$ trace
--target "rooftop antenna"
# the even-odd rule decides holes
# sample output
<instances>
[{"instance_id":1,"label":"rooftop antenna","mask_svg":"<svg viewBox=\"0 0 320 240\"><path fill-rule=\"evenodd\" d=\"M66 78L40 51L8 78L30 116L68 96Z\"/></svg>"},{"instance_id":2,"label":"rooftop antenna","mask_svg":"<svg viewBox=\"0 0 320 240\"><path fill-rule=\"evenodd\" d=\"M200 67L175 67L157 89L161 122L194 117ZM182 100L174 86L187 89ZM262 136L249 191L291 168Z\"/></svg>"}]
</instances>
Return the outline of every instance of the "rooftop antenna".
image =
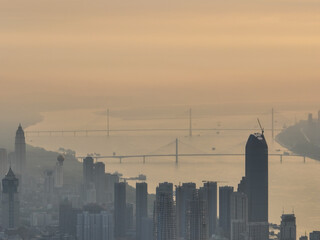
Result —
<instances>
[{"instance_id":1,"label":"rooftop antenna","mask_svg":"<svg viewBox=\"0 0 320 240\"><path fill-rule=\"evenodd\" d=\"M262 135L264 135L264 129L261 124L259 118L257 118L258 123L262 132Z\"/></svg>"}]
</instances>

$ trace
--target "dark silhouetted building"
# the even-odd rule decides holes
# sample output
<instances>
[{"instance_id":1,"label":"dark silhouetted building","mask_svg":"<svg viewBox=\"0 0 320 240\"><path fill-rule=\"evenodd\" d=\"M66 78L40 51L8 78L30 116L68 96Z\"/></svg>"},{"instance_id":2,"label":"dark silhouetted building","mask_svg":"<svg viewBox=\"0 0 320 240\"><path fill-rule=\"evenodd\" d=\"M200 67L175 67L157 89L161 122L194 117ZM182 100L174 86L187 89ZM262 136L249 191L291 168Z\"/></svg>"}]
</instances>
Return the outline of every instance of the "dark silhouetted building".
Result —
<instances>
[{"instance_id":1,"label":"dark silhouetted building","mask_svg":"<svg viewBox=\"0 0 320 240\"><path fill-rule=\"evenodd\" d=\"M233 187L227 186L222 186L224 187L219 187L219 225L223 231L223 235L229 239L230 239L231 227L231 208L230 210L231 204L231 196L233 192Z\"/></svg>"},{"instance_id":2,"label":"dark silhouetted building","mask_svg":"<svg viewBox=\"0 0 320 240\"><path fill-rule=\"evenodd\" d=\"M237 192L238 192L246 193L246 178L244 177L243 176L239 184L238 185Z\"/></svg>"},{"instance_id":3,"label":"dark silhouetted building","mask_svg":"<svg viewBox=\"0 0 320 240\"><path fill-rule=\"evenodd\" d=\"M71 235L75 237L77 232L77 214L82 212L80 211L82 210L74 208L69 200L65 199L66 200L61 201L59 205L59 230L62 235L67 234Z\"/></svg>"},{"instance_id":4,"label":"dark silhouetted building","mask_svg":"<svg viewBox=\"0 0 320 240\"><path fill-rule=\"evenodd\" d=\"M296 240L296 218L294 214L284 214L281 216L280 235L280 240Z\"/></svg>"},{"instance_id":5,"label":"dark silhouetted building","mask_svg":"<svg viewBox=\"0 0 320 240\"><path fill-rule=\"evenodd\" d=\"M187 214L189 203L192 200L196 190L196 184L194 183L183 183L182 186L177 186L176 189L176 213L177 221L178 235L178 239L183 238L185 239L187 235L187 228L186 230L187 224Z\"/></svg>"},{"instance_id":6,"label":"dark silhouetted building","mask_svg":"<svg viewBox=\"0 0 320 240\"><path fill-rule=\"evenodd\" d=\"M21 124L19 124L19 126L16 132L15 141L15 154L14 161L12 167L13 169L16 173L17 174L21 176L25 175L26 171L26 147L24 131L23 130Z\"/></svg>"},{"instance_id":7,"label":"dark silhouetted building","mask_svg":"<svg viewBox=\"0 0 320 240\"><path fill-rule=\"evenodd\" d=\"M83 160L83 183L82 188L83 186L82 193L82 199L85 204L92 203L96 203L96 191L94 181L94 160L93 158L88 156L84 159Z\"/></svg>"},{"instance_id":8,"label":"dark silhouetted building","mask_svg":"<svg viewBox=\"0 0 320 240\"><path fill-rule=\"evenodd\" d=\"M89 157L84 158L83 163L83 181L85 186L89 184L94 182L94 160L93 158L88 156Z\"/></svg>"},{"instance_id":9,"label":"dark silhouetted building","mask_svg":"<svg viewBox=\"0 0 320 240\"><path fill-rule=\"evenodd\" d=\"M144 183L136 183L136 238L137 240L141 240L142 238L142 226L144 227L146 227L142 225L142 219L148 217L148 196L147 183L143 182Z\"/></svg>"},{"instance_id":10,"label":"dark silhouetted building","mask_svg":"<svg viewBox=\"0 0 320 240\"><path fill-rule=\"evenodd\" d=\"M249 233L249 237L254 237L255 240L267 240L269 236L268 213L268 147L264 135L259 133L255 133L250 135L246 145L245 176L246 193L248 198L248 211Z\"/></svg>"},{"instance_id":11,"label":"dark silhouetted building","mask_svg":"<svg viewBox=\"0 0 320 240\"><path fill-rule=\"evenodd\" d=\"M208 240L209 238L209 227L208 208L207 199L205 194L201 194L204 193L197 190L193 190L192 198L188 201L187 205L186 226L186 240Z\"/></svg>"},{"instance_id":12,"label":"dark silhouetted building","mask_svg":"<svg viewBox=\"0 0 320 240\"><path fill-rule=\"evenodd\" d=\"M14 229L18 227L19 226L20 204L18 190L19 181L15 176L15 175L10 167L8 172L5 177L2 181L2 215L1 213L2 219L2 226L6 229Z\"/></svg>"},{"instance_id":13,"label":"dark silhouetted building","mask_svg":"<svg viewBox=\"0 0 320 240\"><path fill-rule=\"evenodd\" d=\"M248 226L248 200L246 194L242 192L235 192L231 194L231 204L230 208L231 216L231 240L243 240L247 238L248 232L247 228Z\"/></svg>"},{"instance_id":14,"label":"dark silhouetted building","mask_svg":"<svg viewBox=\"0 0 320 240\"><path fill-rule=\"evenodd\" d=\"M114 231L115 237L116 239L120 239L126 236L126 228L127 224L126 223L127 219L126 218L127 214L126 208L127 210L126 203L126 184L125 182L121 182L119 183L115 183L114 188L114 220L115 218L114 226L115 230Z\"/></svg>"},{"instance_id":15,"label":"dark silhouetted building","mask_svg":"<svg viewBox=\"0 0 320 240\"><path fill-rule=\"evenodd\" d=\"M156 190L156 197L154 209L154 240L176 240L176 224L175 207L173 197L173 184L165 182L166 183L160 183Z\"/></svg>"},{"instance_id":16,"label":"dark silhouetted building","mask_svg":"<svg viewBox=\"0 0 320 240\"><path fill-rule=\"evenodd\" d=\"M102 162L98 162L94 164L94 178L96 194L96 202L101 204L106 203L107 199L106 198L106 181L105 168L105 164Z\"/></svg>"},{"instance_id":17,"label":"dark silhouetted building","mask_svg":"<svg viewBox=\"0 0 320 240\"><path fill-rule=\"evenodd\" d=\"M310 233L309 236L309 240L320 240L320 231L314 231Z\"/></svg>"},{"instance_id":18,"label":"dark silhouetted building","mask_svg":"<svg viewBox=\"0 0 320 240\"><path fill-rule=\"evenodd\" d=\"M203 199L207 201L208 218L209 222L208 229L209 233L209 237L217 233L217 182L213 182L209 181L204 183L204 186L199 189L199 194L201 194Z\"/></svg>"}]
</instances>

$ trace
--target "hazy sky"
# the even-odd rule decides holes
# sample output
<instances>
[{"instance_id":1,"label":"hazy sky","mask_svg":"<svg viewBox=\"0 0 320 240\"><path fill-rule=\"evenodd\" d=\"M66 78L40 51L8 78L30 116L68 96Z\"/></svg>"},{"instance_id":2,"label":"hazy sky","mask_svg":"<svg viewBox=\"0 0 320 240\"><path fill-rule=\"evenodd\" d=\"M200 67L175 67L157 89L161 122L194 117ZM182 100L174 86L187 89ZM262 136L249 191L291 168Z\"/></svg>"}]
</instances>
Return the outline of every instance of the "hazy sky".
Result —
<instances>
[{"instance_id":1,"label":"hazy sky","mask_svg":"<svg viewBox=\"0 0 320 240\"><path fill-rule=\"evenodd\" d=\"M9 105L21 102L26 106L42 109L65 106L90 106L144 104L190 104L228 102L319 102L320 78L320 2L316 0L179 0L92 0L88 1L72 0L0 0L0 101Z\"/></svg>"}]
</instances>

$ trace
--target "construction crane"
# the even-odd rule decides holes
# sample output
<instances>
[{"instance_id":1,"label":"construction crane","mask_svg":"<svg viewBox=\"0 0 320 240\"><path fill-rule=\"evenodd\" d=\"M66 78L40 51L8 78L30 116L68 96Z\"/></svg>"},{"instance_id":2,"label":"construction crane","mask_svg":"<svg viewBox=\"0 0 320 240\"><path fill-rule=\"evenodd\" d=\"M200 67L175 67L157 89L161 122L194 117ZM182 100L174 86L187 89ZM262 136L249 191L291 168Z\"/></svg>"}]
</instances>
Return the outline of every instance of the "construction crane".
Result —
<instances>
[{"instance_id":1,"label":"construction crane","mask_svg":"<svg viewBox=\"0 0 320 240\"><path fill-rule=\"evenodd\" d=\"M261 124L259 118L257 118L258 123L262 132L262 135L264 135L264 129Z\"/></svg>"},{"instance_id":2,"label":"construction crane","mask_svg":"<svg viewBox=\"0 0 320 240\"><path fill-rule=\"evenodd\" d=\"M121 177L120 180L122 180L126 183L128 181L136 181L134 180L139 181L146 181L147 177L146 179L146 175L142 174L140 174L136 177L131 177L125 178L127 177Z\"/></svg>"}]
</instances>

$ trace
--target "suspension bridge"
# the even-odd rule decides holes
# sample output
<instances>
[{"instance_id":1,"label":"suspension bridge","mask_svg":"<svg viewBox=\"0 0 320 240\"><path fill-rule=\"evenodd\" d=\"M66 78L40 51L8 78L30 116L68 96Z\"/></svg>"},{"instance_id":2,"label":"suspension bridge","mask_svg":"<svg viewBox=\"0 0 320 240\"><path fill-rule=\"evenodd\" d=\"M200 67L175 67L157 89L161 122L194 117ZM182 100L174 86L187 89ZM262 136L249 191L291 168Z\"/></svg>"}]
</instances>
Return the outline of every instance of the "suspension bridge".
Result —
<instances>
[{"instance_id":1,"label":"suspension bridge","mask_svg":"<svg viewBox=\"0 0 320 240\"><path fill-rule=\"evenodd\" d=\"M106 115L106 129L84 129L62 130L33 130L25 131L26 136L31 137L35 136L39 137L50 136L72 136L76 137L83 136L91 136L95 134L103 134L109 137L113 133L130 133L134 132L138 133L149 132L168 132L185 133L191 137L194 132L213 132L220 133L220 131L257 131L261 129L257 127L253 128L243 128L221 127L196 127L198 128L193 127L193 120L192 109L189 109L188 114L188 127L180 128L176 127L172 128L132 128L112 129L110 126L110 112L107 108ZM275 133L280 131L284 128L275 128L275 121L274 117L275 113L272 108L271 115L271 128L265 128L265 131L271 131L272 139L274 139Z\"/></svg>"},{"instance_id":2,"label":"suspension bridge","mask_svg":"<svg viewBox=\"0 0 320 240\"><path fill-rule=\"evenodd\" d=\"M236 157L240 156L242 157L246 155L245 153L208 153L201 151L194 153L180 153L179 148L181 144L186 146L190 149L191 148L195 149L195 147L190 145L183 142L176 138L175 140L159 148L155 151L151 153L145 154L139 154L117 155L115 153L112 155L106 155L102 156L98 154L91 154L87 156L78 156L77 158L82 160L87 157L90 156L96 159L97 162L100 159L115 159L119 160L119 163L122 163L124 159L130 160L137 159L142 159L143 164L146 164L146 159L155 158L167 158L171 157L175 159L175 164L179 164L179 158L182 157L224 157L231 156ZM295 154L283 153L269 153L268 156L274 156L279 157L281 164L283 161L283 157L301 157L306 164L306 156L299 155ZM166 147L175 145L175 153L153 153Z\"/></svg>"}]
</instances>

